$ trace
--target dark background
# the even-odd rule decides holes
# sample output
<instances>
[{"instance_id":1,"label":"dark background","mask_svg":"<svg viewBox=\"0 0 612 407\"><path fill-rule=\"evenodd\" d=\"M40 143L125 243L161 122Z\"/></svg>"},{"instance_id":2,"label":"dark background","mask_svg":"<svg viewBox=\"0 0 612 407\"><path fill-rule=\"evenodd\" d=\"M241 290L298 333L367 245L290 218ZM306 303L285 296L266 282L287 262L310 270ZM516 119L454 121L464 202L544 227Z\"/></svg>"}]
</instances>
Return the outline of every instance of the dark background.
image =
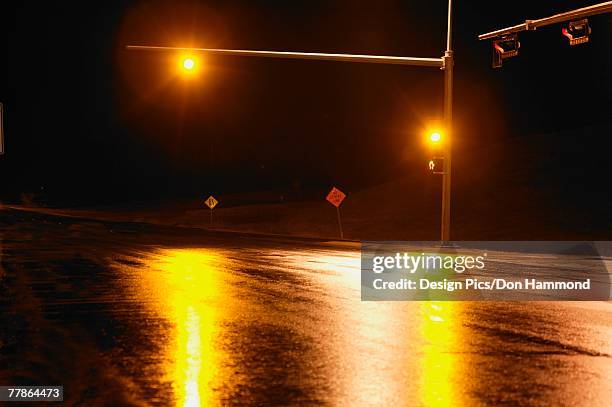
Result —
<instances>
[{"instance_id":1,"label":"dark background","mask_svg":"<svg viewBox=\"0 0 612 407\"><path fill-rule=\"evenodd\" d=\"M220 193L268 190L291 191L324 189L337 184L352 192L390 180L423 173L430 154L422 143L427 124L442 117L442 73L434 68L205 56L199 78L187 80L173 72L174 60L170 54L125 51L126 44L168 45L440 57L445 46L446 3L442 1L250 1L32 2L1 3L2 56L0 98L5 105L6 154L0 158L3 200L15 200L28 191L49 205L84 205ZM520 167L528 189L552 188L560 200L584 207L609 207L609 168L610 108L612 100L611 15L593 17L591 42L570 48L557 25L522 34L520 57L505 61L503 69L491 70L490 43L476 40L480 33L595 3L591 1L539 1L504 2L457 2L455 9L456 83L455 98L455 173L457 197L470 190L464 180L477 176L496 193L503 193L500 180ZM532 165L542 156L546 166Z\"/></svg>"}]
</instances>

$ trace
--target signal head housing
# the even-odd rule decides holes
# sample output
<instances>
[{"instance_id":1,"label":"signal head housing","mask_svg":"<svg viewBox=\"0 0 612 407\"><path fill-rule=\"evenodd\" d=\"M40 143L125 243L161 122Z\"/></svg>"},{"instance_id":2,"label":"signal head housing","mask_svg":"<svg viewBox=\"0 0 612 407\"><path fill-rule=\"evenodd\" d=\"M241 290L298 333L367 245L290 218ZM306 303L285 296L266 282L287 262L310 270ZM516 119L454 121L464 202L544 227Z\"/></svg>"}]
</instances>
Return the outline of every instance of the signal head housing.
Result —
<instances>
[{"instance_id":1,"label":"signal head housing","mask_svg":"<svg viewBox=\"0 0 612 407\"><path fill-rule=\"evenodd\" d=\"M493 40L493 67L498 68L502 66L503 59L505 59L519 55L518 54L518 50L520 47L520 42L518 41L518 37L516 33L512 34L505 35L497 39Z\"/></svg>"},{"instance_id":2,"label":"signal head housing","mask_svg":"<svg viewBox=\"0 0 612 407\"><path fill-rule=\"evenodd\" d=\"M567 27L562 28L562 34L568 38L571 46L572 46L588 42L591 31L589 24L587 19L584 19L576 21L571 21Z\"/></svg>"}]
</instances>

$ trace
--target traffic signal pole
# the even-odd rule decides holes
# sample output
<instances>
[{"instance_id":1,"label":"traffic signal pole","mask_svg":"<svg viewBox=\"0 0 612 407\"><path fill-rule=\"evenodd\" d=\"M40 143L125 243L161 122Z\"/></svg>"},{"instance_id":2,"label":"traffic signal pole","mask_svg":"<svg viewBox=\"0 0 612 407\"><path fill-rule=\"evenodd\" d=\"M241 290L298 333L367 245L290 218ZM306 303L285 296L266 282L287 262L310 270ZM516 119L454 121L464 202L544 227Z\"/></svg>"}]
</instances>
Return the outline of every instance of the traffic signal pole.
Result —
<instances>
[{"instance_id":1,"label":"traffic signal pole","mask_svg":"<svg viewBox=\"0 0 612 407\"><path fill-rule=\"evenodd\" d=\"M444 124L445 128L444 145L444 156L442 190L441 239L442 245L450 242L451 196L451 145L453 131L452 116L453 70L454 59L452 47L452 0L448 0L448 9L447 43L443 58L426 58L393 56L346 54L313 53L251 50L222 49L210 48L194 48L163 46L135 45L128 45L126 49L131 50L187 52L200 52L210 54L234 56L243 56L332 61L385 64L390 65L404 65L430 67L438 68L444 70Z\"/></svg>"},{"instance_id":2,"label":"traffic signal pole","mask_svg":"<svg viewBox=\"0 0 612 407\"><path fill-rule=\"evenodd\" d=\"M443 144L444 158L443 163L442 186L441 241L443 245L450 241L451 195L452 157L453 124L452 115L453 89L453 71L454 59L452 47L452 0L449 0L448 7L447 32L447 37L446 50L443 58L444 82L444 122L445 140Z\"/></svg>"}]
</instances>

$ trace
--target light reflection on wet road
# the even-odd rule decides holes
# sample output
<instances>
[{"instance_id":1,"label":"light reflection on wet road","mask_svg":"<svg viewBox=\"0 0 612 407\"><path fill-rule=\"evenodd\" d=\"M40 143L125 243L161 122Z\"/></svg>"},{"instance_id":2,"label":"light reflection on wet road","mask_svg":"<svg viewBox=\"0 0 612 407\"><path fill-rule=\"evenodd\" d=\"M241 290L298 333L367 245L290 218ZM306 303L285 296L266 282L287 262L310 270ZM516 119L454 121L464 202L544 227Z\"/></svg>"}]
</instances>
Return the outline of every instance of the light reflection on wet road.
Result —
<instances>
[{"instance_id":1,"label":"light reflection on wet road","mask_svg":"<svg viewBox=\"0 0 612 407\"><path fill-rule=\"evenodd\" d=\"M316 242L257 239L142 225L80 221L3 211L0 216L2 227L2 326L0 354L4 362L0 374L0 384L64 384L68 405L315 405L459 405L464 404L609 405L612 394L612 307L609 303L395 302L360 302L359 252L354 248Z\"/></svg>"}]
</instances>

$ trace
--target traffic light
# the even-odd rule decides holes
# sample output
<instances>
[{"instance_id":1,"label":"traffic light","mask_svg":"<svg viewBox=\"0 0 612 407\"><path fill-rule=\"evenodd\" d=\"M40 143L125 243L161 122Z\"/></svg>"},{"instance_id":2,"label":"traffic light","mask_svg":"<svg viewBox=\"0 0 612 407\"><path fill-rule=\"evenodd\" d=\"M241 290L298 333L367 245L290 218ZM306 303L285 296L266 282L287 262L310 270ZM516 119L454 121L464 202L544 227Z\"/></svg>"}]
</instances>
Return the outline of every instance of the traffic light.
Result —
<instances>
[{"instance_id":1,"label":"traffic light","mask_svg":"<svg viewBox=\"0 0 612 407\"><path fill-rule=\"evenodd\" d=\"M505 59L519 55L518 54L518 50L520 47L520 43L517 34L509 34L499 38L493 41L493 60L492 64L493 68L498 68L502 66L503 59Z\"/></svg>"},{"instance_id":2,"label":"traffic light","mask_svg":"<svg viewBox=\"0 0 612 407\"><path fill-rule=\"evenodd\" d=\"M562 34L568 38L571 46L588 42L591 31L587 18L581 20L569 22L569 26L562 28Z\"/></svg>"},{"instance_id":3,"label":"traffic light","mask_svg":"<svg viewBox=\"0 0 612 407\"><path fill-rule=\"evenodd\" d=\"M444 164L443 157L434 157L429 161L428 165L429 171L433 174L443 174Z\"/></svg>"}]
</instances>

